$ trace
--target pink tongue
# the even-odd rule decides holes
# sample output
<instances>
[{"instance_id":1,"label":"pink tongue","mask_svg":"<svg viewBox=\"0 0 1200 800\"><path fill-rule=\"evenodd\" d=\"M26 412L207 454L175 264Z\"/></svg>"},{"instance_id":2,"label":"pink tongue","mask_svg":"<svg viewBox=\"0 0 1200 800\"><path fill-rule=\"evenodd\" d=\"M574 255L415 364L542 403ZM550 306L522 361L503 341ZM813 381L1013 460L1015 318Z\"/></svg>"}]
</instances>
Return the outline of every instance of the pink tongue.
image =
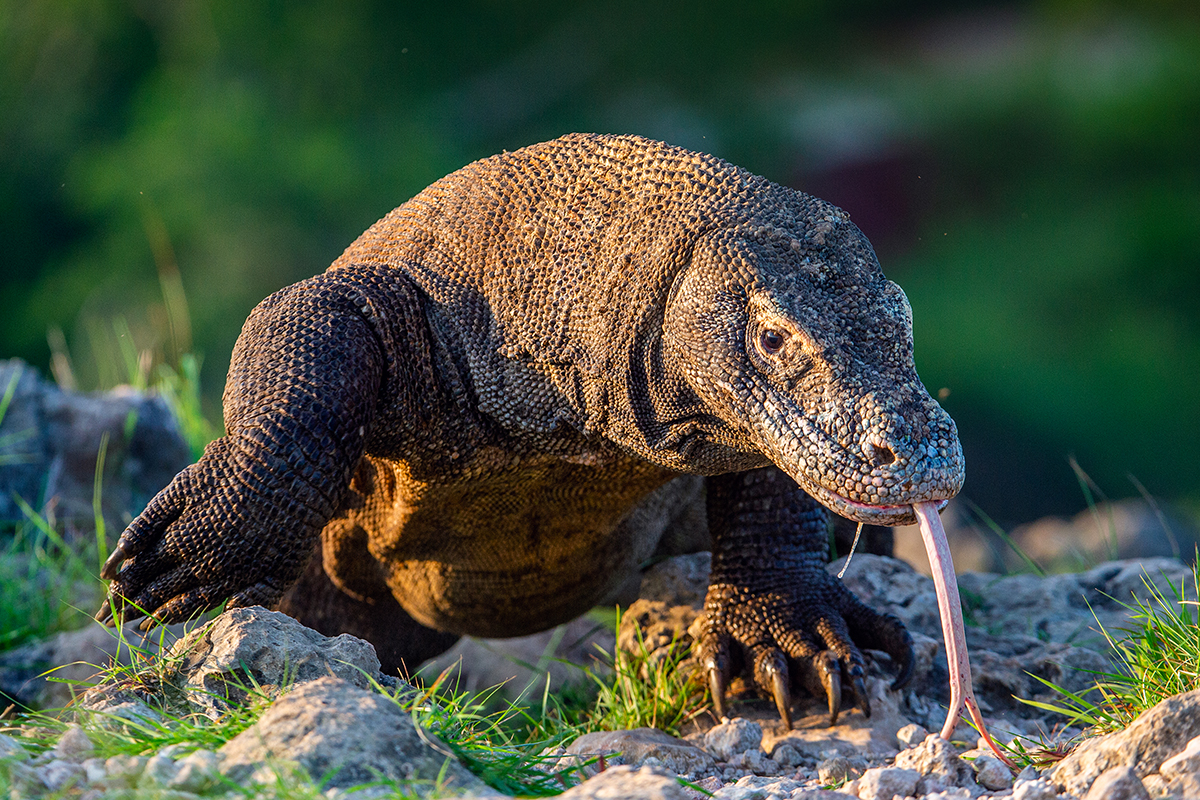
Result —
<instances>
[{"instance_id":1,"label":"pink tongue","mask_svg":"<svg viewBox=\"0 0 1200 800\"><path fill-rule=\"evenodd\" d=\"M1008 765L1015 768L1012 761L1000 750L986 730L982 716L974 697L960 601L955 572L945 532L933 501L913 504L933 575L937 596L950 673L951 702L947 718L940 735L948 741L955 728L964 706L968 709L981 734L993 752Z\"/></svg>"}]
</instances>

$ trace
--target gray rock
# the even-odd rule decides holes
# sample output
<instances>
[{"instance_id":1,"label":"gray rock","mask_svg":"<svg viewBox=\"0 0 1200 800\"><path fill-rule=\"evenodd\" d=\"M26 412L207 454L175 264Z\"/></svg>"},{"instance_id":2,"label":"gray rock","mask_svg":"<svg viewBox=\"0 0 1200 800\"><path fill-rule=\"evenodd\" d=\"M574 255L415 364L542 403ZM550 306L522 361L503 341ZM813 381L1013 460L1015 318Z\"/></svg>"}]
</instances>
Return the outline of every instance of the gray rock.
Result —
<instances>
[{"instance_id":1,"label":"gray rock","mask_svg":"<svg viewBox=\"0 0 1200 800\"><path fill-rule=\"evenodd\" d=\"M0 759L0 785L7 781L13 799L43 797L47 791L47 787L34 767L23 761Z\"/></svg>"},{"instance_id":2,"label":"gray rock","mask_svg":"<svg viewBox=\"0 0 1200 800\"><path fill-rule=\"evenodd\" d=\"M713 758L706 752L688 742L671 736L657 729L644 727L631 730L593 732L579 737L567 747L566 753L586 758L593 755L621 753L627 766L639 766L651 758L656 759L658 764L680 775L705 773L716 767Z\"/></svg>"},{"instance_id":3,"label":"gray rock","mask_svg":"<svg viewBox=\"0 0 1200 800\"><path fill-rule=\"evenodd\" d=\"M1018 779L1015 783L1013 789L1013 800L1052 800L1060 795L1057 789L1050 781L1044 779L1024 780Z\"/></svg>"},{"instance_id":4,"label":"gray rock","mask_svg":"<svg viewBox=\"0 0 1200 800\"><path fill-rule=\"evenodd\" d=\"M806 760L797 749L790 744L785 742L775 747L771 754L771 758L782 767L787 768L792 768L800 766L806 763Z\"/></svg>"},{"instance_id":5,"label":"gray rock","mask_svg":"<svg viewBox=\"0 0 1200 800\"><path fill-rule=\"evenodd\" d=\"M1049 777L1058 786L1075 795L1084 795L1099 776L1114 767L1131 767L1139 778L1158 771L1163 762L1184 750L1188 742L1200 735L1200 689L1168 698L1142 714L1124 731L1086 740L1052 770Z\"/></svg>"},{"instance_id":6,"label":"gray rock","mask_svg":"<svg viewBox=\"0 0 1200 800\"><path fill-rule=\"evenodd\" d=\"M214 718L226 712L230 706L245 702L249 689L255 686L279 689L292 684L301 684L331 675L343 679L360 688L368 687L370 677L378 678L380 665L373 646L364 640L345 634L334 637L326 637L283 614L255 606L227 611L210 624L193 632L173 646L172 655L184 657L179 669L188 700Z\"/></svg>"},{"instance_id":7,"label":"gray rock","mask_svg":"<svg viewBox=\"0 0 1200 800\"><path fill-rule=\"evenodd\" d=\"M161 713L150 705L143 696L133 689L113 683L94 687L86 692L80 702L79 707L93 722L99 719L101 723L111 726L118 720L127 720L133 722L160 722L163 718Z\"/></svg>"},{"instance_id":8,"label":"gray rock","mask_svg":"<svg viewBox=\"0 0 1200 800\"><path fill-rule=\"evenodd\" d=\"M1150 800L1150 796L1139 777L1133 769L1127 766L1118 766L1105 771L1094 781L1083 800Z\"/></svg>"},{"instance_id":9,"label":"gray rock","mask_svg":"<svg viewBox=\"0 0 1200 800\"><path fill-rule=\"evenodd\" d=\"M731 785L727 785L717 790L713 796L718 800L767 800L767 798L777 798L790 797L795 793L803 790L803 784L791 779L755 776L744 776Z\"/></svg>"},{"instance_id":10,"label":"gray rock","mask_svg":"<svg viewBox=\"0 0 1200 800\"><path fill-rule=\"evenodd\" d=\"M748 750L758 750L762 742L763 730L759 723L742 718L735 718L715 726L705 733L704 748L718 760L728 762L732 760L735 756Z\"/></svg>"},{"instance_id":11,"label":"gray rock","mask_svg":"<svg viewBox=\"0 0 1200 800\"><path fill-rule=\"evenodd\" d=\"M453 791L467 791L492 797L496 794L458 762L432 735L418 731L409 715L388 698L364 690L341 678L324 677L301 684L275 701L257 723L223 746L220 751L224 758L220 772L239 782L270 760L285 760L299 763L315 780L329 776L328 786L347 787L383 778L399 781L432 780L444 775L444 786ZM430 785L412 784L413 791L426 792Z\"/></svg>"},{"instance_id":12,"label":"gray rock","mask_svg":"<svg viewBox=\"0 0 1200 800\"><path fill-rule=\"evenodd\" d=\"M1188 598L1196 597L1190 569L1171 559L1111 562L1076 575L1031 576L960 573L958 582L963 594L975 692L986 714L1002 711L1010 717L1042 717L1045 713L1012 698L1053 701L1052 693L1034 677L1046 679L1070 691L1085 691L1094 681L1093 672L1111 670L1110 647L1096 628L1096 619L1110 631L1130 624L1129 610L1120 603L1151 597L1146 581L1171 598L1170 584L1185 586ZM897 560L863 553L854 559L845 576L845 584L874 608L898 615L914 635L916 650L913 690L905 709L909 717L931 730L940 729L945 714L937 709L948 701L948 676L935 591L931 580Z\"/></svg>"},{"instance_id":13,"label":"gray rock","mask_svg":"<svg viewBox=\"0 0 1200 800\"><path fill-rule=\"evenodd\" d=\"M843 756L834 756L820 762L817 767L818 778L824 786L840 784L856 777L852 772L850 761Z\"/></svg>"},{"instance_id":14,"label":"gray rock","mask_svg":"<svg viewBox=\"0 0 1200 800\"><path fill-rule=\"evenodd\" d=\"M1163 762L1159 769L1159 773L1165 778L1171 778L1177 775L1196 773L1200 773L1200 736L1189 741L1184 750Z\"/></svg>"},{"instance_id":15,"label":"gray rock","mask_svg":"<svg viewBox=\"0 0 1200 800\"><path fill-rule=\"evenodd\" d=\"M624 765L610 768L559 795L560 800L691 800L690 795L678 782L675 776L660 767L647 766L638 768Z\"/></svg>"},{"instance_id":16,"label":"gray rock","mask_svg":"<svg viewBox=\"0 0 1200 800\"><path fill-rule=\"evenodd\" d=\"M98 757L93 757L83 761L81 765L85 772L86 780L89 785L99 783L107 778L107 771L105 768L105 760Z\"/></svg>"},{"instance_id":17,"label":"gray rock","mask_svg":"<svg viewBox=\"0 0 1200 800\"><path fill-rule=\"evenodd\" d=\"M207 750L197 750L177 762L177 771L167 784L167 788L195 793L202 793L218 783L219 768L224 756L215 752Z\"/></svg>"},{"instance_id":18,"label":"gray rock","mask_svg":"<svg viewBox=\"0 0 1200 800\"><path fill-rule=\"evenodd\" d=\"M161 751L151 756L146 762L138 783L139 788L152 790L167 787L175 778L178 772L178 767L174 759L169 753Z\"/></svg>"},{"instance_id":19,"label":"gray rock","mask_svg":"<svg viewBox=\"0 0 1200 800\"><path fill-rule=\"evenodd\" d=\"M27 749L21 744L19 740L6 734L0 733L0 759L19 761L26 761L32 756Z\"/></svg>"},{"instance_id":20,"label":"gray rock","mask_svg":"<svg viewBox=\"0 0 1200 800\"><path fill-rule=\"evenodd\" d=\"M80 764L62 760L53 760L34 769L38 778L50 792L62 792L70 788L84 784L86 780L86 772Z\"/></svg>"},{"instance_id":21,"label":"gray rock","mask_svg":"<svg viewBox=\"0 0 1200 800\"><path fill-rule=\"evenodd\" d=\"M890 767L868 769L856 782L858 797L862 800L892 800L894 796L907 797L915 793L921 774L913 769Z\"/></svg>"},{"instance_id":22,"label":"gray rock","mask_svg":"<svg viewBox=\"0 0 1200 800\"><path fill-rule=\"evenodd\" d=\"M904 726L897 731L896 738L904 747L913 747L918 745L924 741L928 735L928 731L921 725L913 723Z\"/></svg>"},{"instance_id":23,"label":"gray rock","mask_svg":"<svg viewBox=\"0 0 1200 800\"><path fill-rule=\"evenodd\" d=\"M107 775L106 783L113 789L131 789L135 787L144 771L149 758L145 756L123 755L117 755L108 758L105 762L105 767Z\"/></svg>"},{"instance_id":24,"label":"gray rock","mask_svg":"<svg viewBox=\"0 0 1200 800\"><path fill-rule=\"evenodd\" d=\"M102 436L108 435L102 487L102 507L108 529L118 531L191 460L191 454L166 403L161 398L124 387L109 392L86 394L64 390L41 379L36 371L20 360L0 361L0 397L15 379L13 395L0 426L0 521L19 522L25 518L12 496L17 495L35 508L46 509L55 521L89 536L94 528L92 501L97 455Z\"/></svg>"},{"instance_id":25,"label":"gray rock","mask_svg":"<svg viewBox=\"0 0 1200 800\"><path fill-rule=\"evenodd\" d=\"M921 776L918 787L922 794L958 787L968 788L975 786L971 766L957 755L952 746L938 735L930 734L921 744L914 748L903 750L896 756L895 767L914 770Z\"/></svg>"},{"instance_id":26,"label":"gray rock","mask_svg":"<svg viewBox=\"0 0 1200 800\"><path fill-rule=\"evenodd\" d=\"M1005 791L1010 789L1013 784L1012 772L1000 759L989 753L981 753L970 763L975 774L975 779L978 784L991 791Z\"/></svg>"},{"instance_id":27,"label":"gray rock","mask_svg":"<svg viewBox=\"0 0 1200 800\"><path fill-rule=\"evenodd\" d=\"M53 750L55 757L62 760L76 763L80 763L91 756L95 748L93 743L80 726L76 725L69 725L59 739Z\"/></svg>"},{"instance_id":28,"label":"gray rock","mask_svg":"<svg viewBox=\"0 0 1200 800\"><path fill-rule=\"evenodd\" d=\"M1200 773L1176 774L1167 780L1160 775L1149 775L1143 781L1144 786L1154 797L1165 796L1187 800L1194 798L1200 798Z\"/></svg>"}]
</instances>

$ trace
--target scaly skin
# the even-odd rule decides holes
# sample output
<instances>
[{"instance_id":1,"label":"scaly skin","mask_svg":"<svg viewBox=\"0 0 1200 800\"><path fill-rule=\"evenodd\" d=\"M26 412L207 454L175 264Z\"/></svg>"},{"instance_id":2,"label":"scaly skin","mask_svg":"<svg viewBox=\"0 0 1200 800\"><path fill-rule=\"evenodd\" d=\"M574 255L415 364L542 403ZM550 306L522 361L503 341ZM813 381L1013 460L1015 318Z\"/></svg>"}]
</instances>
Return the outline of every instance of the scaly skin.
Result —
<instances>
[{"instance_id":1,"label":"scaly skin","mask_svg":"<svg viewBox=\"0 0 1200 800\"><path fill-rule=\"evenodd\" d=\"M659 538L706 480L714 564L699 652L710 669L719 708L730 672L741 662L787 717L792 684L827 693L836 718L843 679L866 712L860 646L887 650L907 675L912 645L899 620L870 611L824 571L827 508L879 526L913 521L912 503L945 501L962 486L963 461L953 422L924 390L912 364L911 312L900 288L885 279L867 240L839 209L713 158L636 137L573 135L471 164L429 187L364 233L324 274L284 289L256 307L237 342L224 399L227 434L174 480L126 530L104 569L113 591L99 618L178 620L229 598L231 606L273 603L328 632L351 630L372 639L392 666L446 645L447 636L412 637L421 627L487 636L518 635L562 623L605 597L654 552Z\"/></svg>"}]
</instances>

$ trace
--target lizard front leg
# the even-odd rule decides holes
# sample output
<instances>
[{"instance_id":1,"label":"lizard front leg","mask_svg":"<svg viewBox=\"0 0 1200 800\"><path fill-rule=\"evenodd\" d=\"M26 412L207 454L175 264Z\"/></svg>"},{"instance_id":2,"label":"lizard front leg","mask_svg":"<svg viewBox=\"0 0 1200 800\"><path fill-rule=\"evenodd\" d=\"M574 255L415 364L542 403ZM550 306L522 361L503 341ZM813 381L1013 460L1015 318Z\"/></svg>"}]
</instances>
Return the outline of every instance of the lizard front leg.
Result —
<instances>
[{"instance_id":1,"label":"lizard front leg","mask_svg":"<svg viewBox=\"0 0 1200 800\"><path fill-rule=\"evenodd\" d=\"M865 715L871 715L865 685L865 663L860 647L887 651L900 667L894 689L908 682L913 662L912 639L897 617L878 613L861 602L839 580L827 572L827 511L774 466L708 478L707 507L713 546L712 571L705 604L705 617L699 643L699 660L708 673L717 714L725 717L724 690L736 664L744 664L761 692L773 697L784 724L790 729L791 684L794 680L817 696L827 695L832 725L838 717L844 680Z\"/></svg>"},{"instance_id":2,"label":"lizard front leg","mask_svg":"<svg viewBox=\"0 0 1200 800\"><path fill-rule=\"evenodd\" d=\"M302 573L320 530L338 509L365 443L388 372L387 277L383 270L331 271L281 290L261 303L248 318L235 347L224 396L226 435L209 444L199 461L181 472L125 530L101 572L111 582L111 596L96 617L107 624L146 616L163 623L182 620L229 600L230 607L273 604Z\"/></svg>"}]
</instances>

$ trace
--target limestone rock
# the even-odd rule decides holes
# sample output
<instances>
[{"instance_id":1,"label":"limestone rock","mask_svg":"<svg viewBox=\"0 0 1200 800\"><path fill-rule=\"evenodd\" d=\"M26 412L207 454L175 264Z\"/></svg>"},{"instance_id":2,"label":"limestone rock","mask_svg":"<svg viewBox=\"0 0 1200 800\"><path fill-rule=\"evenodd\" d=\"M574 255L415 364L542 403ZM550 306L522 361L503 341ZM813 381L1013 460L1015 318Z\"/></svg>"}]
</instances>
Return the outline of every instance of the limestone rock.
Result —
<instances>
[{"instance_id":1,"label":"limestone rock","mask_svg":"<svg viewBox=\"0 0 1200 800\"><path fill-rule=\"evenodd\" d=\"M363 689L369 685L368 677L379 679L380 664L372 644L347 634L327 638L284 614L253 606L228 611L206 626L181 639L172 650L172 654L185 656L180 668L183 687L190 701L215 718L234 705L244 702L249 688L253 686L281 688L290 684L300 684L333 675Z\"/></svg>"},{"instance_id":2,"label":"limestone rock","mask_svg":"<svg viewBox=\"0 0 1200 800\"><path fill-rule=\"evenodd\" d=\"M911 723L904 726L898 730L896 736L898 741L905 747L914 747L922 743L928 735L928 731L920 725L915 723Z\"/></svg>"},{"instance_id":3,"label":"limestone rock","mask_svg":"<svg viewBox=\"0 0 1200 800\"><path fill-rule=\"evenodd\" d=\"M1013 794L1013 800L1054 800L1059 794L1056 788L1050 781L1043 779L1023 780L1019 779L1014 783Z\"/></svg>"},{"instance_id":4,"label":"limestone rock","mask_svg":"<svg viewBox=\"0 0 1200 800\"><path fill-rule=\"evenodd\" d=\"M975 773L975 779L978 784L991 791L1002 791L1010 789L1013 784L1013 777L1011 771L1000 759L989 753L982 753L971 762L971 766Z\"/></svg>"},{"instance_id":5,"label":"limestone rock","mask_svg":"<svg viewBox=\"0 0 1200 800\"><path fill-rule=\"evenodd\" d=\"M221 772L237 782L246 779L258 767L273 759L298 763L314 780L329 776L327 786L348 787L383 777L397 781L432 780L443 774L445 787L453 791L465 791L484 796L498 796L464 767L431 734L418 732L411 717L386 697L366 691L341 678L323 677L301 684L275 701L257 723L221 747ZM426 793L432 784L414 783L411 790Z\"/></svg>"},{"instance_id":6,"label":"limestone rock","mask_svg":"<svg viewBox=\"0 0 1200 800\"><path fill-rule=\"evenodd\" d=\"M841 792L822 790L804 790L804 784L792 779L754 776L750 775L738 779L735 784L723 786L714 793L715 800L767 800L771 798L788 798L792 800L850 800L851 796Z\"/></svg>"},{"instance_id":7,"label":"limestone rock","mask_svg":"<svg viewBox=\"0 0 1200 800\"><path fill-rule=\"evenodd\" d=\"M758 750L762 742L763 730L759 723L742 718L736 718L713 727L705 733L704 748L718 760L728 762L736 756L749 750Z\"/></svg>"},{"instance_id":8,"label":"limestone rock","mask_svg":"<svg viewBox=\"0 0 1200 800\"><path fill-rule=\"evenodd\" d=\"M71 724L63 733L53 749L55 757L62 760L74 763L81 763L91 755L95 748L93 743L80 726Z\"/></svg>"},{"instance_id":9,"label":"limestone rock","mask_svg":"<svg viewBox=\"0 0 1200 800\"><path fill-rule=\"evenodd\" d=\"M921 793L925 794L944 789L974 786L971 766L957 755L952 746L938 735L930 734L923 743L914 748L903 750L896 757L894 765L898 768L915 770L921 777L920 784Z\"/></svg>"},{"instance_id":10,"label":"limestone rock","mask_svg":"<svg viewBox=\"0 0 1200 800\"><path fill-rule=\"evenodd\" d=\"M559 795L560 800L691 800L690 796L673 775L661 767L647 766L638 768L623 765L610 768Z\"/></svg>"},{"instance_id":11,"label":"limestone rock","mask_svg":"<svg viewBox=\"0 0 1200 800\"><path fill-rule=\"evenodd\" d=\"M625 731L603 731L586 734L575 740L567 749L567 753L582 757L604 754L621 753L625 765L637 767L650 758L656 759L660 765L679 775L695 775L709 771L715 766L712 756L690 743L676 738L654 728L644 727Z\"/></svg>"},{"instance_id":12,"label":"limestone rock","mask_svg":"<svg viewBox=\"0 0 1200 800\"><path fill-rule=\"evenodd\" d=\"M66 391L40 378L36 370L18 359L0 361L0 398L13 386L11 399L0 425L0 521L13 522L25 519L13 496L18 496L38 510L47 509L50 516L67 527L68 535L73 529L90 534L94 527L92 501L97 455L102 437L108 435L102 487L102 507L108 529L120 531L175 474L190 463L191 455L165 402L159 397L125 388L90 394Z\"/></svg>"},{"instance_id":13,"label":"limestone rock","mask_svg":"<svg viewBox=\"0 0 1200 800\"><path fill-rule=\"evenodd\" d=\"M1171 778L1177 775L1193 773L1200 773L1200 736L1189 741L1184 750L1163 762L1159 770L1160 774L1165 778Z\"/></svg>"},{"instance_id":14,"label":"limestone rock","mask_svg":"<svg viewBox=\"0 0 1200 800\"><path fill-rule=\"evenodd\" d=\"M857 781L857 794L860 800L891 800L895 796L906 797L914 795L921 775L917 770L895 767L869 768Z\"/></svg>"},{"instance_id":15,"label":"limestone rock","mask_svg":"<svg viewBox=\"0 0 1200 800\"><path fill-rule=\"evenodd\" d=\"M899 749L894 733L909 722L900 708L901 694L890 690L891 677L883 678L872 675L865 680L873 716L868 720L859 710L843 707L837 725L830 727L826 700L799 695L795 700L794 727L789 731L777 725L764 725L763 750L771 752L785 743L814 763L831 755L830 750L847 757L883 757L893 755ZM777 716L772 709L770 717L777 720Z\"/></svg>"},{"instance_id":16,"label":"limestone rock","mask_svg":"<svg viewBox=\"0 0 1200 800\"><path fill-rule=\"evenodd\" d=\"M1100 775L1116 767L1131 767L1139 778L1157 772L1164 762L1184 750L1188 742L1200 735L1200 689L1168 698L1142 714L1125 730L1087 740L1057 765L1050 774L1051 781L1073 794L1083 796Z\"/></svg>"},{"instance_id":17,"label":"limestone rock","mask_svg":"<svg viewBox=\"0 0 1200 800\"><path fill-rule=\"evenodd\" d=\"M1118 766L1105 771L1094 781L1083 800L1150 800L1150 796L1139 777L1133 769L1127 766Z\"/></svg>"}]
</instances>

